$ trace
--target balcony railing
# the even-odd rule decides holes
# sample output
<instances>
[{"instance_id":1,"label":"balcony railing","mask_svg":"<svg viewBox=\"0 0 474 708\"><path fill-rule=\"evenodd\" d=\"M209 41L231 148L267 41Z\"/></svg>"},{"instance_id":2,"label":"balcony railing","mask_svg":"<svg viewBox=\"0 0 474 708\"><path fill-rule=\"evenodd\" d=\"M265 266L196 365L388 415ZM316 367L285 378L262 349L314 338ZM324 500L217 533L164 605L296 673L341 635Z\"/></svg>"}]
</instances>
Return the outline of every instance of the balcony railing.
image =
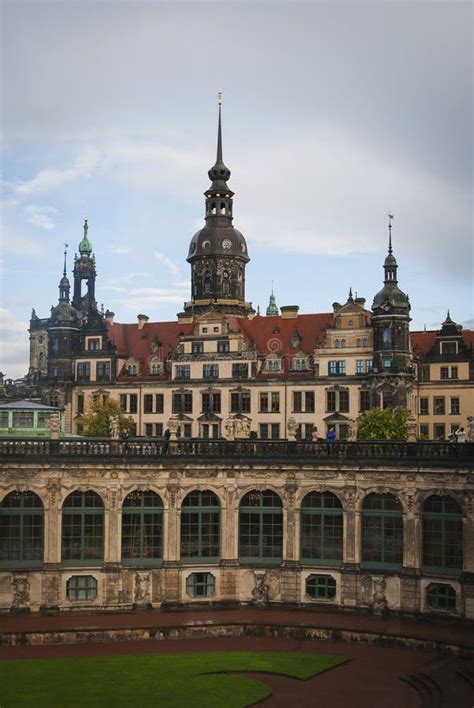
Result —
<instances>
[{"instance_id":1,"label":"balcony railing","mask_svg":"<svg viewBox=\"0 0 474 708\"><path fill-rule=\"evenodd\" d=\"M345 464L400 467L415 466L422 464L450 468L474 469L474 443L424 442L409 443L384 441L350 442L297 442L282 440L228 440L190 439L173 441L136 439L132 438L121 441L104 438L95 438L76 440L40 440L36 438L8 439L0 438L0 463L15 460L31 461L45 458L49 461L69 459L109 459L113 460L130 459L153 461L180 459L205 461L210 460L226 463L230 460L260 460L266 463L269 459L308 464Z\"/></svg>"}]
</instances>

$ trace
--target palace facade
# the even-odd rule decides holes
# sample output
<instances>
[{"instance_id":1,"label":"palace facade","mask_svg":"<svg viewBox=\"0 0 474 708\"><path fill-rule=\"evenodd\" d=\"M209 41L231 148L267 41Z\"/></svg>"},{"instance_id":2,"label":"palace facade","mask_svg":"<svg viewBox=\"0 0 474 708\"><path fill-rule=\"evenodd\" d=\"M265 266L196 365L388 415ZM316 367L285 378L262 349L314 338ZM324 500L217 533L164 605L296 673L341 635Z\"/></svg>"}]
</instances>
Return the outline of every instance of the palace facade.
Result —
<instances>
[{"instance_id":1,"label":"palace facade","mask_svg":"<svg viewBox=\"0 0 474 708\"><path fill-rule=\"evenodd\" d=\"M205 225L192 237L187 258L191 268L192 296L173 322L154 322L141 313L135 323L117 323L112 312L98 309L95 292L96 268L87 220L74 264L72 297L65 259L57 303L43 320L33 312L30 324L30 381L40 389L44 405L64 408L64 428L70 434L81 433L81 416L95 397L113 397L134 420L137 439L20 439L0 440L0 610L113 609L211 602L334 606L406 613L438 613L474 618L474 443L422 442L444 439L461 425L473 435L474 332L462 330L448 315L438 331L409 332L411 302L398 285L398 265L393 252L391 221L381 287L368 309L364 298L349 295L324 313L301 314L297 305L277 308L273 292L265 315L255 312L245 295L245 273L249 258L246 239L233 225L233 193L228 184L230 171L223 162L220 108L217 153L205 198ZM354 443L354 420L366 409L405 405L415 418L417 443ZM336 443L311 442L314 424L323 440L330 428L336 431ZM162 439L167 427L172 434L169 442Z\"/></svg>"}]
</instances>

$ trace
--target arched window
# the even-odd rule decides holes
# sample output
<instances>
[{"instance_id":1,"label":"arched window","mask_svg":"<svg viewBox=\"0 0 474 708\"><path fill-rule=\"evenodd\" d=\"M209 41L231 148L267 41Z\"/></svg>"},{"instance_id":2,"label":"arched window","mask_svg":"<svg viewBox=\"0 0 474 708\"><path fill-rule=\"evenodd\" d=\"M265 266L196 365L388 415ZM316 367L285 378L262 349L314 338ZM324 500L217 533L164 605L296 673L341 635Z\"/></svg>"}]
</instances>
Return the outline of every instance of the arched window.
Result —
<instances>
[{"instance_id":1,"label":"arched window","mask_svg":"<svg viewBox=\"0 0 474 708\"><path fill-rule=\"evenodd\" d=\"M340 341L337 337L335 340L335 348L340 348Z\"/></svg>"},{"instance_id":2,"label":"arched window","mask_svg":"<svg viewBox=\"0 0 474 708\"><path fill-rule=\"evenodd\" d=\"M424 568L442 573L461 571L463 566L463 527L462 512L456 501L447 496L438 496L434 495L427 498L423 506L422 517L422 564Z\"/></svg>"},{"instance_id":3,"label":"arched window","mask_svg":"<svg viewBox=\"0 0 474 708\"><path fill-rule=\"evenodd\" d=\"M357 338L356 342L356 346L359 347L363 346L362 345L362 340L361 338Z\"/></svg>"},{"instance_id":4,"label":"arched window","mask_svg":"<svg viewBox=\"0 0 474 708\"><path fill-rule=\"evenodd\" d=\"M102 500L98 494L90 490L85 492L74 491L65 499L62 510L62 561L69 565L91 565L102 562L104 551L104 513Z\"/></svg>"},{"instance_id":5,"label":"arched window","mask_svg":"<svg viewBox=\"0 0 474 708\"><path fill-rule=\"evenodd\" d=\"M229 296L230 292L230 284L229 275L228 271L224 271L223 274L223 278L222 285L223 295Z\"/></svg>"},{"instance_id":6,"label":"arched window","mask_svg":"<svg viewBox=\"0 0 474 708\"><path fill-rule=\"evenodd\" d=\"M342 561L343 545L343 516L341 503L335 494L328 492L321 493L311 492L304 497L301 508L301 562L323 564L336 564Z\"/></svg>"},{"instance_id":7,"label":"arched window","mask_svg":"<svg viewBox=\"0 0 474 708\"><path fill-rule=\"evenodd\" d=\"M156 560L162 558L163 504L161 499L156 493L149 491L133 491L125 498L122 510L122 561L127 565L145 565L156 564Z\"/></svg>"},{"instance_id":8,"label":"arched window","mask_svg":"<svg viewBox=\"0 0 474 708\"><path fill-rule=\"evenodd\" d=\"M0 505L0 565L4 567L38 567L42 565L43 559L44 517L43 507L41 499L31 491L21 492L14 491L7 495Z\"/></svg>"},{"instance_id":9,"label":"arched window","mask_svg":"<svg viewBox=\"0 0 474 708\"><path fill-rule=\"evenodd\" d=\"M341 339L341 348L345 348L346 346L346 339L342 338L344 339Z\"/></svg>"},{"instance_id":10,"label":"arched window","mask_svg":"<svg viewBox=\"0 0 474 708\"><path fill-rule=\"evenodd\" d=\"M190 492L183 500L181 511L181 559L190 562L214 562L219 560L220 556L220 503L216 494L208 490Z\"/></svg>"},{"instance_id":11,"label":"arched window","mask_svg":"<svg viewBox=\"0 0 474 708\"><path fill-rule=\"evenodd\" d=\"M362 511L362 565L378 568L391 568L396 569L401 567L403 562L403 520L401 504L393 494L370 494L364 499Z\"/></svg>"},{"instance_id":12,"label":"arched window","mask_svg":"<svg viewBox=\"0 0 474 708\"><path fill-rule=\"evenodd\" d=\"M261 491L254 490L247 493L241 501L239 513L239 559L244 562L254 563L258 562L271 563L278 563L282 560L283 548L283 514L281 498L274 492L269 490Z\"/></svg>"},{"instance_id":13,"label":"arched window","mask_svg":"<svg viewBox=\"0 0 474 708\"><path fill-rule=\"evenodd\" d=\"M210 294L211 292L211 273L207 270L204 277L204 293L206 294Z\"/></svg>"},{"instance_id":14,"label":"arched window","mask_svg":"<svg viewBox=\"0 0 474 708\"><path fill-rule=\"evenodd\" d=\"M368 338L364 338L363 341L363 346L366 347L368 346Z\"/></svg>"},{"instance_id":15,"label":"arched window","mask_svg":"<svg viewBox=\"0 0 474 708\"><path fill-rule=\"evenodd\" d=\"M383 330L382 334L383 338L383 343L384 347L389 347L392 343L392 331L389 327L385 327Z\"/></svg>"}]
</instances>

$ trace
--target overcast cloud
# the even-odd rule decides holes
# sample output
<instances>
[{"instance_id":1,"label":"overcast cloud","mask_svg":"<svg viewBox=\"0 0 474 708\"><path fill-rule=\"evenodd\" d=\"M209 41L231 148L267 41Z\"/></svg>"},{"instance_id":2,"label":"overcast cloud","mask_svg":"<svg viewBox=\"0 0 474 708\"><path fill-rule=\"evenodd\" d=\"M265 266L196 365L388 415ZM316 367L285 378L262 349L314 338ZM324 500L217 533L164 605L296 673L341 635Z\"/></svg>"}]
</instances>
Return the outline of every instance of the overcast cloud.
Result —
<instances>
[{"instance_id":1,"label":"overcast cloud","mask_svg":"<svg viewBox=\"0 0 474 708\"><path fill-rule=\"evenodd\" d=\"M381 283L388 210L394 211L394 245L400 268L400 286L410 294L414 327L438 327L448 307L460 323L473 319L472 106L472 4L468 2L178 2L2 1L2 78L1 125L3 134L2 287L3 354L0 367L9 376L21 376L28 367L26 323L33 305L42 317L56 301L64 240L70 244L70 259L80 239L82 219L87 215L98 266L97 297L122 320L133 320L140 310L154 319L172 319L189 295L189 267L185 260L190 239L203 220L203 194L215 152L216 92L224 91L224 158L232 172L230 184L235 192L235 225L246 235L252 260L247 269L247 298L265 308L273 278L278 304L298 303L304 312L329 310L334 300L343 300L351 284L370 304Z\"/></svg>"}]
</instances>

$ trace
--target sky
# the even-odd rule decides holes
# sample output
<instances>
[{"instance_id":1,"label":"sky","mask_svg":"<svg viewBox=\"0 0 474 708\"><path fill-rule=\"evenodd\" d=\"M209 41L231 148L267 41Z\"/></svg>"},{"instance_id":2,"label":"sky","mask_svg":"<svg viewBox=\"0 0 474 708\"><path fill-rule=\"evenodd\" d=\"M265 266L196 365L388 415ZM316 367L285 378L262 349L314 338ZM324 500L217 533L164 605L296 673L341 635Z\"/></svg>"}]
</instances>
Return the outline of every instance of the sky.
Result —
<instances>
[{"instance_id":1,"label":"sky","mask_svg":"<svg viewBox=\"0 0 474 708\"><path fill-rule=\"evenodd\" d=\"M203 224L207 171L216 159L217 91L223 91L223 157L232 174L229 184L234 192L234 224L246 237L251 260L246 274L246 299L266 309L273 281L277 305L299 304L301 312L329 312L334 301L345 302L350 287L370 305L383 280L383 262L387 249L387 212L393 213L393 244L399 267L399 286L411 296L413 329L438 329L449 307L453 320L473 329L473 164L472 3L459 1L323 2L274 1L166 2L131 0L1 1L1 106L2 158L0 371L15 379L28 370L28 322L32 307L43 318L57 302L65 241L68 245L69 278L85 216L97 260L97 302L116 313L116 322L134 322L139 312L155 320L173 320L190 296L190 268L185 259L191 237Z\"/></svg>"}]
</instances>

